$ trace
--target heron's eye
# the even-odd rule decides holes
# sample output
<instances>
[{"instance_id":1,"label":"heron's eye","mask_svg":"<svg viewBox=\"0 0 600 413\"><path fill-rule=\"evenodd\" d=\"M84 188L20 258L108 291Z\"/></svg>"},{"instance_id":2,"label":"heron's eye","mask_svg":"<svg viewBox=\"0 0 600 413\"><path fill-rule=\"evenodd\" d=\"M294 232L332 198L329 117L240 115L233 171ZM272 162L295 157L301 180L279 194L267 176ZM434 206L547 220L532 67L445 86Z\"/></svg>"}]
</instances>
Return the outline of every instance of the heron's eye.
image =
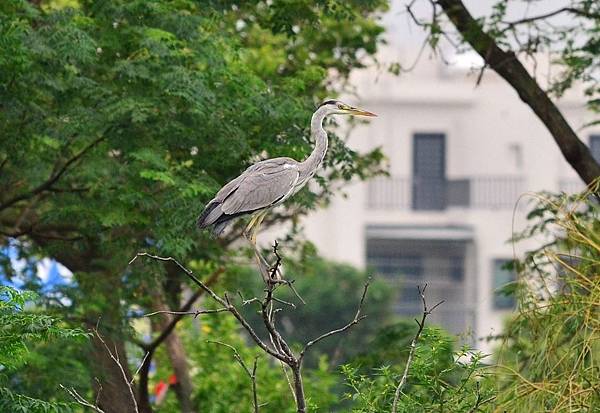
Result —
<instances>
[{"instance_id":1,"label":"heron's eye","mask_svg":"<svg viewBox=\"0 0 600 413\"><path fill-rule=\"evenodd\" d=\"M340 109L344 109L344 105L340 104L339 104L336 106Z\"/></svg>"}]
</instances>

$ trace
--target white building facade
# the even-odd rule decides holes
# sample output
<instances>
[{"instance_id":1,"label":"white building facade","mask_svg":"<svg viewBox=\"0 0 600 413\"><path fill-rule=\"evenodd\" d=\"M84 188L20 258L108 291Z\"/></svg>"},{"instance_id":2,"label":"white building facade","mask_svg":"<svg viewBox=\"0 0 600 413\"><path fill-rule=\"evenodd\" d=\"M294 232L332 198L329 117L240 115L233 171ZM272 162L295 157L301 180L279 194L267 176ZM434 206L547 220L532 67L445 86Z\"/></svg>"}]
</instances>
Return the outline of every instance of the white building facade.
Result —
<instances>
[{"instance_id":1,"label":"white building facade","mask_svg":"<svg viewBox=\"0 0 600 413\"><path fill-rule=\"evenodd\" d=\"M380 147L388 159L390 176L353 184L345 190L347 197L339 197L327 208L311 215L303 222L307 238L316 244L321 254L333 260L351 263L384 278L398 293L396 308L398 314L413 317L421 312L416 286L428 283L427 297L430 304L445 300L430 320L457 334L466 334L472 344L485 351L491 348L481 337L500 333L503 320L515 305L511 299L497 294L497 289L515 276L502 268L504 262L522 254L527 245L509 243L513 231L524 228L531 192L543 190L572 192L584 186L564 159L549 133L544 126L506 83L491 71L486 72L479 86L475 86L477 73L469 75L469 70L453 67L424 56L411 72L397 77L382 70L370 69L354 73L351 83L357 88L357 97L344 98L347 102L377 113L379 117L353 128L347 144L360 152ZM581 95L578 99L563 99L558 105L576 131L593 119ZM380 54L380 61L409 61L415 57L414 44L405 46L393 40ZM600 160L600 128L579 132ZM385 21L393 27L395 21L391 18Z\"/></svg>"}]
</instances>

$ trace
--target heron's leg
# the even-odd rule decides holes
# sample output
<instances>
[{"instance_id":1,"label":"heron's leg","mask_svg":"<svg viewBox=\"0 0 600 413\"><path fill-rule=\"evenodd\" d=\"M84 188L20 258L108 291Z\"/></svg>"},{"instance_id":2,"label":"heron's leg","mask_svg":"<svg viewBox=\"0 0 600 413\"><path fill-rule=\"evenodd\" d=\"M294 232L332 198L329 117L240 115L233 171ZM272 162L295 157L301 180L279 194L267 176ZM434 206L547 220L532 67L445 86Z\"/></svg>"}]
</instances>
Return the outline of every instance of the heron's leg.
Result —
<instances>
[{"instance_id":1,"label":"heron's leg","mask_svg":"<svg viewBox=\"0 0 600 413\"><path fill-rule=\"evenodd\" d=\"M267 210L261 212L256 216L256 220L254 224L254 230L252 234L252 243L256 245L256 242L257 234L264 219L267 213Z\"/></svg>"},{"instance_id":2,"label":"heron's leg","mask_svg":"<svg viewBox=\"0 0 600 413\"><path fill-rule=\"evenodd\" d=\"M256 250L259 250L256 246L256 237L259 230L265 217L269 211L267 209L258 216L254 226L255 230L253 234L253 239L252 241L255 246ZM272 267L260 253L259 254L260 258L267 269L267 271L271 271ZM276 280L282 280L282 276L281 272L278 267L274 275ZM269 278L272 276L268 273Z\"/></svg>"},{"instance_id":3,"label":"heron's leg","mask_svg":"<svg viewBox=\"0 0 600 413\"><path fill-rule=\"evenodd\" d=\"M265 282L268 282L270 277L269 273L270 265L263 256L260 251L256 244L257 234L261 224L268 211L265 210L253 215L250 221L246 227L244 231L244 236L246 237L253 248L255 253L255 256L259 270Z\"/></svg>"},{"instance_id":4,"label":"heron's leg","mask_svg":"<svg viewBox=\"0 0 600 413\"><path fill-rule=\"evenodd\" d=\"M253 237L253 228L260 213L252 215L252 216L250 221L245 228L243 232L244 236L252 243L252 238L254 238L254 244L256 240L256 238L255 234Z\"/></svg>"}]
</instances>

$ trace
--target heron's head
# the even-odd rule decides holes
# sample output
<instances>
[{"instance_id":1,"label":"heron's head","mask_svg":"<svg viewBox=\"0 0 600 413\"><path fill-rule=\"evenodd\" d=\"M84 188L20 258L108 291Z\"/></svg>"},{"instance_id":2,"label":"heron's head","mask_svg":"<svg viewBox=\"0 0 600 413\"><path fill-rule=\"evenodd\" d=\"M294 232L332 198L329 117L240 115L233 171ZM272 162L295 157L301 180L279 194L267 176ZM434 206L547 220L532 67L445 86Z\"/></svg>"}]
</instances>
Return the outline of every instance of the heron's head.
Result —
<instances>
[{"instance_id":1,"label":"heron's head","mask_svg":"<svg viewBox=\"0 0 600 413\"><path fill-rule=\"evenodd\" d=\"M373 117L377 116L376 114L354 107L344 103L338 100L326 100L318 107L327 109L327 114L342 114L358 116L364 116Z\"/></svg>"}]
</instances>

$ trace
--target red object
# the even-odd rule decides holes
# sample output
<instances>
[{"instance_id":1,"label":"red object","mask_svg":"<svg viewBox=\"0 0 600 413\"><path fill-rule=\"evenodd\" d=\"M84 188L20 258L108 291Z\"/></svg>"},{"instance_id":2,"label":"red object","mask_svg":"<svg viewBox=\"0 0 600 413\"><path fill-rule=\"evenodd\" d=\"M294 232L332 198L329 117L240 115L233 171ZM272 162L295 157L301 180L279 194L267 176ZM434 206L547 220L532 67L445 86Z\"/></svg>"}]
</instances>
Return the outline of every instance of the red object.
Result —
<instances>
[{"instance_id":1,"label":"red object","mask_svg":"<svg viewBox=\"0 0 600 413\"><path fill-rule=\"evenodd\" d=\"M154 392L157 398L162 398L168 389L169 386L162 380L161 380L156 384Z\"/></svg>"},{"instance_id":2,"label":"red object","mask_svg":"<svg viewBox=\"0 0 600 413\"><path fill-rule=\"evenodd\" d=\"M173 385L177 383L177 378L175 374L171 374L169 377L168 381L169 385Z\"/></svg>"}]
</instances>

